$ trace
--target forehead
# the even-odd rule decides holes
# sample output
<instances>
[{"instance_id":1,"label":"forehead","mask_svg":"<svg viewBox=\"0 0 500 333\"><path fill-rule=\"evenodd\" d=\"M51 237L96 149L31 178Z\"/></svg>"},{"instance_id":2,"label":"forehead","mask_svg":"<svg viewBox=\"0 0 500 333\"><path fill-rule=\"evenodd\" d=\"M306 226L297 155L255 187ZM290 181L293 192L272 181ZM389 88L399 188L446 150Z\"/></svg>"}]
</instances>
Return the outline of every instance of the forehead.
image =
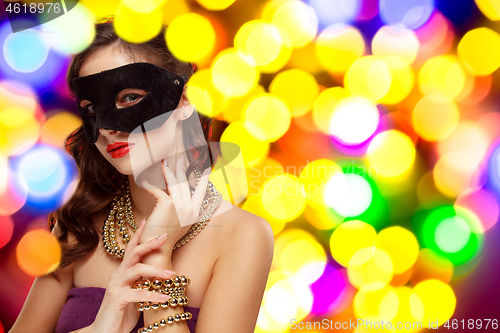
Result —
<instances>
[{"instance_id":1,"label":"forehead","mask_svg":"<svg viewBox=\"0 0 500 333\"><path fill-rule=\"evenodd\" d=\"M83 63L80 69L79 73L79 77L85 76L98 73L107 70L115 68L129 64L133 62L125 56L121 50L117 46L109 45L95 52L86 59Z\"/></svg>"}]
</instances>

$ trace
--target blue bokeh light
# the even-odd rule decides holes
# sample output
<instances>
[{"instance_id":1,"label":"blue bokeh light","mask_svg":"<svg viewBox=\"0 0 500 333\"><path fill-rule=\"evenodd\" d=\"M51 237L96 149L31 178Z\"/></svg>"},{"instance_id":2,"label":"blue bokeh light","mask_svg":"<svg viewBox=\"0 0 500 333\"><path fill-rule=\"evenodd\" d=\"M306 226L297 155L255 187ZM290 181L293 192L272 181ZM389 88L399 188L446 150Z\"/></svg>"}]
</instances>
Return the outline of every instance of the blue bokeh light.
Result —
<instances>
[{"instance_id":1,"label":"blue bokeh light","mask_svg":"<svg viewBox=\"0 0 500 333\"><path fill-rule=\"evenodd\" d=\"M345 23L349 23L354 20L355 20L361 9L362 4L360 0L307 0L308 4L313 8L317 15L320 22L320 26L325 27L334 24Z\"/></svg>"},{"instance_id":2,"label":"blue bokeh light","mask_svg":"<svg viewBox=\"0 0 500 333\"><path fill-rule=\"evenodd\" d=\"M12 157L12 166L24 180L28 188L28 196L26 204L33 210L40 212L49 212L59 208L68 197L67 189L77 176L77 171L74 160L69 155L66 151L60 148L44 144L38 144Z\"/></svg>"},{"instance_id":3,"label":"blue bokeh light","mask_svg":"<svg viewBox=\"0 0 500 333\"><path fill-rule=\"evenodd\" d=\"M380 0L379 6L380 16L383 22L390 25L395 25L411 29L417 29L428 21L435 8L435 0Z\"/></svg>"},{"instance_id":4,"label":"blue bokeh light","mask_svg":"<svg viewBox=\"0 0 500 333\"><path fill-rule=\"evenodd\" d=\"M8 66L15 71L22 73L31 73L41 68L47 60L50 50L50 42L43 32L32 29L31 29L9 34L3 42L2 49L2 55Z\"/></svg>"},{"instance_id":5,"label":"blue bokeh light","mask_svg":"<svg viewBox=\"0 0 500 333\"><path fill-rule=\"evenodd\" d=\"M69 57L56 52L51 48L50 37L45 35L48 32L41 32L37 27L20 32L12 33L10 25L7 21L0 25L0 76L13 80L21 81L26 84L37 90L50 87L58 77L65 74Z\"/></svg>"}]
</instances>

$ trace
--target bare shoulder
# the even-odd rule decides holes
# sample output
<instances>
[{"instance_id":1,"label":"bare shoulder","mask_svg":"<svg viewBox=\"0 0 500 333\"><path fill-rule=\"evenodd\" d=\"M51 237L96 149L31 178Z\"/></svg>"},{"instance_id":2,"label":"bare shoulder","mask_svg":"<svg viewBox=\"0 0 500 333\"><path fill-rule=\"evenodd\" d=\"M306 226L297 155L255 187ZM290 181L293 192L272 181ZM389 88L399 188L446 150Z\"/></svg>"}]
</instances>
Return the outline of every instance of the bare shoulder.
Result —
<instances>
[{"instance_id":1,"label":"bare shoulder","mask_svg":"<svg viewBox=\"0 0 500 333\"><path fill-rule=\"evenodd\" d=\"M258 246L265 250L269 250L272 252L274 241L273 231L270 225L264 218L232 205L229 202L225 201L225 207L221 207L224 211L218 214L217 226L223 227L224 231L222 232L226 238L232 240L228 243L236 244L240 247L251 246L253 247Z\"/></svg>"}]
</instances>

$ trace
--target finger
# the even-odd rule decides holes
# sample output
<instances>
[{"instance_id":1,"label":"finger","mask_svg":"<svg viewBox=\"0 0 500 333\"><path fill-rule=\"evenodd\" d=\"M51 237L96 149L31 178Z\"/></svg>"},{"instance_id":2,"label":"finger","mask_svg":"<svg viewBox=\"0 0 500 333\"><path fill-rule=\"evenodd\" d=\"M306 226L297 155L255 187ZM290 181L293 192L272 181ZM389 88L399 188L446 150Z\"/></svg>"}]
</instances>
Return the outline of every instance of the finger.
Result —
<instances>
[{"instance_id":1,"label":"finger","mask_svg":"<svg viewBox=\"0 0 500 333\"><path fill-rule=\"evenodd\" d=\"M143 188L157 200L157 202L160 201L165 200L170 196L162 190L151 184L145 180L143 180L141 184L142 184Z\"/></svg>"},{"instance_id":2,"label":"finger","mask_svg":"<svg viewBox=\"0 0 500 333\"><path fill-rule=\"evenodd\" d=\"M129 286L134 282L144 276L151 277L155 277L163 279L167 279L173 276L174 272L167 270L162 269L162 268L141 263L137 263L127 269L121 274L116 278L116 285L118 286L125 287Z\"/></svg>"},{"instance_id":3,"label":"finger","mask_svg":"<svg viewBox=\"0 0 500 333\"><path fill-rule=\"evenodd\" d=\"M211 168L209 167L203 171L201 178L195 191L192 198L193 205L194 207L197 211L198 212L200 208L205 197L206 191L208 185Z\"/></svg>"},{"instance_id":4,"label":"finger","mask_svg":"<svg viewBox=\"0 0 500 333\"><path fill-rule=\"evenodd\" d=\"M165 165L165 163L162 163L162 171L165 178L167 184L168 190L174 201L175 204L176 200L176 199L181 197L181 193L178 185L178 181L177 179L171 170L170 167Z\"/></svg>"},{"instance_id":5,"label":"finger","mask_svg":"<svg viewBox=\"0 0 500 333\"><path fill-rule=\"evenodd\" d=\"M143 219L140 224L138 228L133 235L127 245L125 251L125 255L133 248L139 244L139 240L143 230L144 230L146 219Z\"/></svg>"},{"instance_id":6,"label":"finger","mask_svg":"<svg viewBox=\"0 0 500 333\"><path fill-rule=\"evenodd\" d=\"M188 181L186 177L186 171L184 163L184 156L183 156L177 160L176 172L176 176L179 185L182 198L186 204L191 202L191 198L189 185Z\"/></svg>"},{"instance_id":7,"label":"finger","mask_svg":"<svg viewBox=\"0 0 500 333\"><path fill-rule=\"evenodd\" d=\"M158 292L153 292L145 290L139 289L125 289L120 292L120 296L124 302L130 303L131 302L143 302L147 301L149 302L160 303L164 302L171 297Z\"/></svg>"},{"instance_id":8,"label":"finger","mask_svg":"<svg viewBox=\"0 0 500 333\"><path fill-rule=\"evenodd\" d=\"M152 239L147 242L143 244L137 245L130 249L125 255L122 262L122 266L126 269L130 267L139 262L142 257L152 251L161 247L165 244L167 237L166 239L167 233L162 235L156 238Z\"/></svg>"}]
</instances>

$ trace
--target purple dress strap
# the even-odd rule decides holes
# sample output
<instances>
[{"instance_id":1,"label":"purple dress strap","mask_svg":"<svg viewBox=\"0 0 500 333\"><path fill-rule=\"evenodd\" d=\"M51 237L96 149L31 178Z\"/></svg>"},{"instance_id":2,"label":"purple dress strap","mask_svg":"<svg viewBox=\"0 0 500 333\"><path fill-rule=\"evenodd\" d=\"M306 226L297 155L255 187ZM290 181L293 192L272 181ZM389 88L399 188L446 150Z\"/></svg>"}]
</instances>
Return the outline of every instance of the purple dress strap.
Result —
<instances>
[{"instance_id":1,"label":"purple dress strap","mask_svg":"<svg viewBox=\"0 0 500 333\"><path fill-rule=\"evenodd\" d=\"M63 307L56 326L55 333L66 333L74 331L90 325L93 323L101 305L105 292L105 288L93 287L84 287L82 288L72 288L68 293L67 300ZM191 333L194 333L199 312L199 308L187 306L184 307L185 312L191 312L192 316L191 320L186 321L188 327ZM144 327L144 322L143 313L141 313L139 320L135 327L130 333L136 333L140 327Z\"/></svg>"}]
</instances>

